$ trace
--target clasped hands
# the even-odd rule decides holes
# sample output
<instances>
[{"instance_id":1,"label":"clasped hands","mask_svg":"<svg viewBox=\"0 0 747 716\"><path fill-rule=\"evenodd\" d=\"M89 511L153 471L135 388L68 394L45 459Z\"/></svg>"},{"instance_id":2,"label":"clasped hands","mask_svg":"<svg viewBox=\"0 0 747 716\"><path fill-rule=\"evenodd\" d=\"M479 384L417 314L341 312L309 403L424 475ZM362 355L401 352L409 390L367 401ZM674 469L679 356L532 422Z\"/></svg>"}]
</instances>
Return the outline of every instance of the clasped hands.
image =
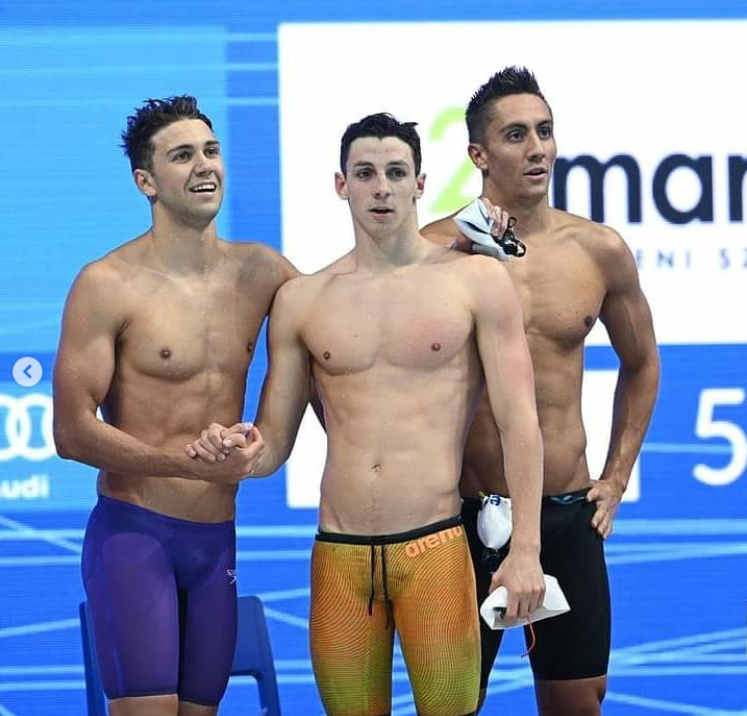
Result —
<instances>
[{"instance_id":1,"label":"clasped hands","mask_svg":"<svg viewBox=\"0 0 747 716\"><path fill-rule=\"evenodd\" d=\"M213 422L207 429L202 430L200 437L186 446L185 451L188 457L201 464L198 468L200 473L204 472L207 479L216 479L223 481L236 482L253 475L261 463L261 457L266 445L259 430L254 424L241 422L228 427Z\"/></svg>"}]
</instances>

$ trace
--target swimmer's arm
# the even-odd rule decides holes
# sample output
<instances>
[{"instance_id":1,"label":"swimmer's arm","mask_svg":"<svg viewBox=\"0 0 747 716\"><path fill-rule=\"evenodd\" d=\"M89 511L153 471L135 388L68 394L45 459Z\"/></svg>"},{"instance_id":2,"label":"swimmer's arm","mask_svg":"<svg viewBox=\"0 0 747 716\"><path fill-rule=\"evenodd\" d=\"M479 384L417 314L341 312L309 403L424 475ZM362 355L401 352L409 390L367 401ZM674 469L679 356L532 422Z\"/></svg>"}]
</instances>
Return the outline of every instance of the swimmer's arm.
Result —
<instances>
[{"instance_id":1,"label":"swimmer's arm","mask_svg":"<svg viewBox=\"0 0 747 716\"><path fill-rule=\"evenodd\" d=\"M258 441L262 441L262 451L264 451L264 443L262 435L252 423L241 422L228 427L214 422L201 431L201 435L185 447L186 454L191 458L213 462L226 460L234 451L257 445ZM260 250L266 263L263 273L270 276L275 285L275 294L287 282L302 275L286 258L270 247L262 245L255 245L255 249ZM250 252L248 264L252 271L256 270L256 254ZM312 403L316 413L317 405L314 401L315 392L312 392ZM254 475L256 467L250 474Z\"/></svg>"},{"instance_id":2,"label":"swimmer's arm","mask_svg":"<svg viewBox=\"0 0 747 716\"><path fill-rule=\"evenodd\" d=\"M54 439L58 455L65 459L71 459L111 472L134 475L195 477L190 459L176 452L170 453L148 445L109 424L98 419L97 411L110 390L115 368L115 348L117 339L126 324L126 315L122 306L122 296L116 291L117 275L102 264L92 264L84 269L76 280L68 297L63 317L61 337L55 364L53 380L54 421L53 425Z\"/></svg>"},{"instance_id":3,"label":"swimmer's arm","mask_svg":"<svg viewBox=\"0 0 747 716\"><path fill-rule=\"evenodd\" d=\"M634 258L628 248L615 232L608 230L611 245L603 254L603 268L608 278L608 292L603 303L600 317L608 332L612 345L620 360L620 366L614 400L612 429L608 454L601 478L614 481L622 493L625 488L644 439L653 411L659 385L660 365L650 308L641 288Z\"/></svg>"},{"instance_id":4,"label":"swimmer's arm","mask_svg":"<svg viewBox=\"0 0 747 716\"><path fill-rule=\"evenodd\" d=\"M304 412L309 402L312 384L311 371L311 357L301 337L300 318L303 308L307 304L302 287L298 281L291 281L283 286L276 296L270 317L268 329L268 372L263 386L257 418L255 424L264 439L264 450L258 466L254 469L252 476L261 477L273 474L288 458L296 438Z\"/></svg>"},{"instance_id":5,"label":"swimmer's arm","mask_svg":"<svg viewBox=\"0 0 747 716\"><path fill-rule=\"evenodd\" d=\"M476 342L485 377L486 389L494 419L499 430L504 459L504 469L512 502L513 526L509 553L491 579L491 591L502 585L508 590L507 617L525 617L540 606L544 597L545 585L539 560L543 449L536 409L533 370L526 340L520 303L512 282L504 268L491 258L476 257L471 262L480 261L478 274L471 283L474 296Z\"/></svg>"},{"instance_id":6,"label":"swimmer's arm","mask_svg":"<svg viewBox=\"0 0 747 716\"><path fill-rule=\"evenodd\" d=\"M512 281L503 267L491 259L474 257L473 261L481 261L480 275L474 283L475 299L475 321L477 345L485 376L486 388L493 416L501 436L506 477L513 508L512 550L524 549L538 554L540 545L539 526L543 473L543 449L536 408L533 370L524 330L521 305Z\"/></svg>"}]
</instances>

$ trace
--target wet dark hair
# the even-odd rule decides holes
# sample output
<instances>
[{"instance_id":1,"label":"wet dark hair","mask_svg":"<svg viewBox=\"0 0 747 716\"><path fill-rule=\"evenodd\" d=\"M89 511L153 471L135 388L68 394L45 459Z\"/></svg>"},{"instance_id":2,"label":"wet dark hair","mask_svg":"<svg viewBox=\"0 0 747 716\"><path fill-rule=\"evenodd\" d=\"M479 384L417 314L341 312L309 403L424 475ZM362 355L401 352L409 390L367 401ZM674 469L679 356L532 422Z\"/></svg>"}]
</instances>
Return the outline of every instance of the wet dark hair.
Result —
<instances>
[{"instance_id":1,"label":"wet dark hair","mask_svg":"<svg viewBox=\"0 0 747 716\"><path fill-rule=\"evenodd\" d=\"M496 73L474 93L467 107L466 118L470 142L483 143L486 130L491 118L491 107L493 102L507 96L517 94L533 94L543 100L552 114L552 110L546 100L533 73L524 67L510 66Z\"/></svg>"},{"instance_id":2,"label":"wet dark hair","mask_svg":"<svg viewBox=\"0 0 747 716\"><path fill-rule=\"evenodd\" d=\"M419 134L415 129L417 122L399 122L395 117L388 113L376 113L365 117L359 121L349 125L344 133L341 141L340 164L342 173L346 176L346 165L350 148L354 140L366 137L375 137L381 139L388 137L395 137L403 141L411 148L413 157L416 175L420 174L422 160Z\"/></svg>"},{"instance_id":3,"label":"wet dark hair","mask_svg":"<svg viewBox=\"0 0 747 716\"><path fill-rule=\"evenodd\" d=\"M142 107L136 109L135 113L127 118L126 128L121 134L121 147L128 158L133 171L138 168L151 171L154 149L152 138L161 129L175 122L185 119L197 119L203 121L212 131L212 124L209 118L198 109L197 100L188 94L160 99L147 99Z\"/></svg>"}]
</instances>

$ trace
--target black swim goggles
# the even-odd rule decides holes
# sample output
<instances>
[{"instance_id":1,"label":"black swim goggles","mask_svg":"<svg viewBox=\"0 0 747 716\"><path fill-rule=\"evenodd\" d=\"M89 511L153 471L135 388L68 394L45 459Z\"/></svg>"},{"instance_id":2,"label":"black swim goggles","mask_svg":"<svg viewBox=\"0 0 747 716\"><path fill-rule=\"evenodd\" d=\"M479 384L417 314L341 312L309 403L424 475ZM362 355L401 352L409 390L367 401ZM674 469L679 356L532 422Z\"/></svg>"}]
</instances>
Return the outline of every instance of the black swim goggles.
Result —
<instances>
[{"instance_id":1,"label":"black swim goggles","mask_svg":"<svg viewBox=\"0 0 747 716\"><path fill-rule=\"evenodd\" d=\"M523 257L526 253L526 245L518 239L513 231L517 221L516 217L510 216L508 220L507 227L503 235L499 238L494 238L494 240L508 256L514 256L518 258Z\"/></svg>"}]
</instances>

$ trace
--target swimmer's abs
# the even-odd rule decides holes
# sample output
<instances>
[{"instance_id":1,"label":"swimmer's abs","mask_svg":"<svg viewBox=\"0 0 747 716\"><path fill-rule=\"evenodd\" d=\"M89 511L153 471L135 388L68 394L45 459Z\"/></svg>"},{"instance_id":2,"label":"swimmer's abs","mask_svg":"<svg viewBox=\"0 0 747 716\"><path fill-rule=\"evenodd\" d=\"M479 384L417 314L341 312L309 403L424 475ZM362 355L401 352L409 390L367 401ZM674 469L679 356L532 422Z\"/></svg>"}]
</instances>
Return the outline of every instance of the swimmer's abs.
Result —
<instances>
[{"instance_id":1,"label":"swimmer's abs","mask_svg":"<svg viewBox=\"0 0 747 716\"><path fill-rule=\"evenodd\" d=\"M471 454L465 456L459 484L460 494L464 497L477 497L481 491L486 494L496 493L507 496L509 492L502 465L502 454L490 450L488 454L479 455L473 450ZM587 487L591 481L584 453L570 453L564 450L564 454L550 453L546 449L545 454L543 484L543 495L563 494Z\"/></svg>"},{"instance_id":2,"label":"swimmer's abs","mask_svg":"<svg viewBox=\"0 0 747 716\"><path fill-rule=\"evenodd\" d=\"M206 523L227 521L233 519L235 514L235 498L237 487L233 485L213 483L178 477L138 477L101 472L96 486L99 494L133 504L158 513L186 520Z\"/></svg>"},{"instance_id":3,"label":"swimmer's abs","mask_svg":"<svg viewBox=\"0 0 747 716\"><path fill-rule=\"evenodd\" d=\"M428 476L420 475L409 478L413 481L389 490L373 492L356 486L343 490L323 486L320 509L320 526L323 530L340 533L370 535L398 533L414 529L452 517L460 511L460 500L456 485L446 494L437 495L419 486Z\"/></svg>"}]
</instances>

